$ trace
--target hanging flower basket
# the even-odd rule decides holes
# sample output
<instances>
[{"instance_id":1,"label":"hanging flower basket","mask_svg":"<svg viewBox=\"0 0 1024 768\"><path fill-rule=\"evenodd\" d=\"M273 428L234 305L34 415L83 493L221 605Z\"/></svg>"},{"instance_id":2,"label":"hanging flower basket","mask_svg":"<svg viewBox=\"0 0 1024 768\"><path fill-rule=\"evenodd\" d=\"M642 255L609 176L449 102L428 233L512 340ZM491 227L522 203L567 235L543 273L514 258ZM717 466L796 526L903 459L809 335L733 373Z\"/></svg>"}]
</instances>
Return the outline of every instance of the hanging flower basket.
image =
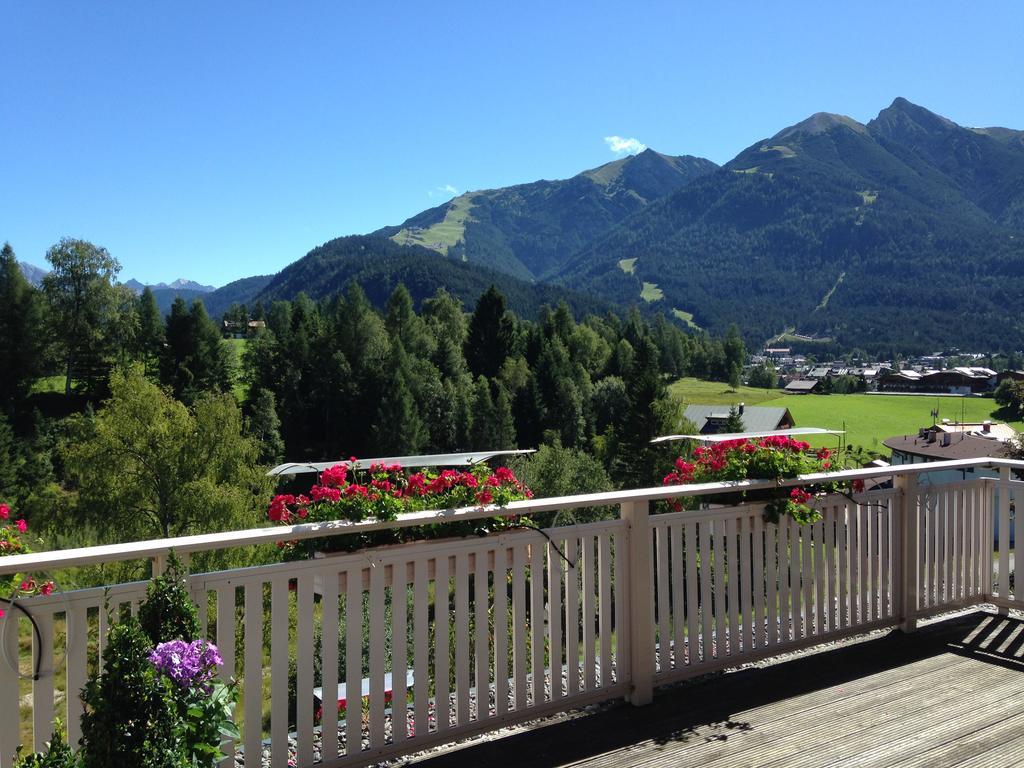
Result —
<instances>
[{"instance_id":1,"label":"hanging flower basket","mask_svg":"<svg viewBox=\"0 0 1024 768\"><path fill-rule=\"evenodd\" d=\"M679 485L753 479L776 481L808 474L826 472L832 468L832 452L826 448L813 451L808 443L783 436L771 436L754 440L742 439L723 441L695 448L690 459L678 457L672 470L663 479L663 485ZM767 522L777 523L783 515L788 515L801 525L815 522L823 516L815 503L828 494L849 489L843 484L832 482L773 489L761 489L744 493L745 500L765 501L764 517ZM686 498L671 501L672 509L681 510L687 503L696 504L697 498ZM727 494L720 497L703 497L707 500L728 502L730 498ZM863 491L863 482L853 481L852 490Z\"/></svg>"},{"instance_id":2,"label":"hanging flower basket","mask_svg":"<svg viewBox=\"0 0 1024 768\"><path fill-rule=\"evenodd\" d=\"M465 471L446 469L438 473L422 471L408 473L398 464L374 464L366 471L354 469L356 458L347 463L340 463L323 471L306 495L283 494L275 496L268 510L268 520L280 525L341 520L356 522L367 520L393 521L401 514L417 511L491 505L503 506L512 501L532 498L532 494L506 466L492 470L482 463ZM513 516L497 516L475 520L385 530L280 544L287 558L304 558L316 553L342 552L425 539L484 535L517 526Z\"/></svg>"}]
</instances>

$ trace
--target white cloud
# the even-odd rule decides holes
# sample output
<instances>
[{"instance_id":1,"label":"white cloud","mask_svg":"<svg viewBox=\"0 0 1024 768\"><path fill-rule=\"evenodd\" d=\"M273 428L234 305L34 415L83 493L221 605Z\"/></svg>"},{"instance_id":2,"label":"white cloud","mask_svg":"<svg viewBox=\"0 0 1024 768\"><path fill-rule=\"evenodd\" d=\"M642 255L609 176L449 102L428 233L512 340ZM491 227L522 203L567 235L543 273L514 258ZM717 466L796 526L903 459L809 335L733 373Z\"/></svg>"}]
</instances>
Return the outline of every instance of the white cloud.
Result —
<instances>
[{"instance_id":1,"label":"white cloud","mask_svg":"<svg viewBox=\"0 0 1024 768\"><path fill-rule=\"evenodd\" d=\"M608 136L603 139L610 150L614 153L619 156L634 154L644 151L647 147L636 138L626 138L618 136Z\"/></svg>"},{"instance_id":2,"label":"white cloud","mask_svg":"<svg viewBox=\"0 0 1024 768\"><path fill-rule=\"evenodd\" d=\"M460 194L459 190L451 184L445 184L427 192L429 198L442 197L455 197Z\"/></svg>"}]
</instances>

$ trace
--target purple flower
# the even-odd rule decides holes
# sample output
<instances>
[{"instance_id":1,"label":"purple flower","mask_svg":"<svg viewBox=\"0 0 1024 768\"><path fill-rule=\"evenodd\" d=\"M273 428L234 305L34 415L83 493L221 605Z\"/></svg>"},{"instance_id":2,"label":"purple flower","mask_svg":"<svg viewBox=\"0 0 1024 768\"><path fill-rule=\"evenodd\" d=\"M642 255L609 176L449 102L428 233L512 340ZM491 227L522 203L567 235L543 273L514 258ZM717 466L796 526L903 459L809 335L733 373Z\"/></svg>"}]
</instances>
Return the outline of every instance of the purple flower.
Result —
<instances>
[{"instance_id":1,"label":"purple flower","mask_svg":"<svg viewBox=\"0 0 1024 768\"><path fill-rule=\"evenodd\" d=\"M158 670L171 678L175 683L184 688L203 686L216 674L216 667L223 664L223 660L216 646L206 640L197 640L190 642L179 640L174 640L158 644L150 654L149 659Z\"/></svg>"}]
</instances>

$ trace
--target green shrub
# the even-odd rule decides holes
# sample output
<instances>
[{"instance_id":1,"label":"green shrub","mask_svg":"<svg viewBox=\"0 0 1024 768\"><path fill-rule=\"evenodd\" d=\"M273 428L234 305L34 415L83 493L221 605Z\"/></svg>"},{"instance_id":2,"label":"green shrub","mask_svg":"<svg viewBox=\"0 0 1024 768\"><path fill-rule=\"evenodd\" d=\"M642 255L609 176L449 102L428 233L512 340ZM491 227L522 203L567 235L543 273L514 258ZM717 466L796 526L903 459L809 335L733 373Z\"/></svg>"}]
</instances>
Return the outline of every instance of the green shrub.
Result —
<instances>
[{"instance_id":1,"label":"green shrub","mask_svg":"<svg viewBox=\"0 0 1024 768\"><path fill-rule=\"evenodd\" d=\"M22 756L23 747L19 746L15 759L14 768L80 768L82 763L80 754L76 754L66 742L64 732L59 719L55 724L54 731L45 751Z\"/></svg>"},{"instance_id":2,"label":"green shrub","mask_svg":"<svg viewBox=\"0 0 1024 768\"><path fill-rule=\"evenodd\" d=\"M87 708L82 720L84 768L183 768L189 765L185 755L183 727L177 715L177 707L171 682L157 671L148 658L153 646L136 617L129 617L111 628L103 658L103 674L91 676L81 696Z\"/></svg>"},{"instance_id":3,"label":"green shrub","mask_svg":"<svg viewBox=\"0 0 1024 768\"><path fill-rule=\"evenodd\" d=\"M200 637L200 628L196 606L191 597L187 583L187 575L176 557L172 553L169 559L167 571L164 575L153 578L147 590L146 600L139 606L139 620L142 628L153 646L173 639L192 640Z\"/></svg>"}]
</instances>

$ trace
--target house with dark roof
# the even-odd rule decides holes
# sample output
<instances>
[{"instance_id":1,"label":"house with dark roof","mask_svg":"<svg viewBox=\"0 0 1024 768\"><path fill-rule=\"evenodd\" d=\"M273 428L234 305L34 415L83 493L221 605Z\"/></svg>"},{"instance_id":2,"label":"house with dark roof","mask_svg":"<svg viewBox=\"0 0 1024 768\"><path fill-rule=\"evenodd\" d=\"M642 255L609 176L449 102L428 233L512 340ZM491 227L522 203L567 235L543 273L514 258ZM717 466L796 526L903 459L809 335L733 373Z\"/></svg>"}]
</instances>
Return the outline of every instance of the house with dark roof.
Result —
<instances>
[{"instance_id":1,"label":"house with dark roof","mask_svg":"<svg viewBox=\"0 0 1024 768\"><path fill-rule=\"evenodd\" d=\"M816 379L799 379L789 382L784 388L785 392L791 394L809 394L815 391L819 384L820 380Z\"/></svg>"},{"instance_id":2,"label":"house with dark roof","mask_svg":"<svg viewBox=\"0 0 1024 768\"><path fill-rule=\"evenodd\" d=\"M746 406L742 402L735 406L743 423L743 432L757 432L787 429L795 427L795 422L787 407ZM686 419L694 424L700 434L716 434L726 432L725 424L729 417L730 405L689 405L684 414Z\"/></svg>"}]
</instances>

